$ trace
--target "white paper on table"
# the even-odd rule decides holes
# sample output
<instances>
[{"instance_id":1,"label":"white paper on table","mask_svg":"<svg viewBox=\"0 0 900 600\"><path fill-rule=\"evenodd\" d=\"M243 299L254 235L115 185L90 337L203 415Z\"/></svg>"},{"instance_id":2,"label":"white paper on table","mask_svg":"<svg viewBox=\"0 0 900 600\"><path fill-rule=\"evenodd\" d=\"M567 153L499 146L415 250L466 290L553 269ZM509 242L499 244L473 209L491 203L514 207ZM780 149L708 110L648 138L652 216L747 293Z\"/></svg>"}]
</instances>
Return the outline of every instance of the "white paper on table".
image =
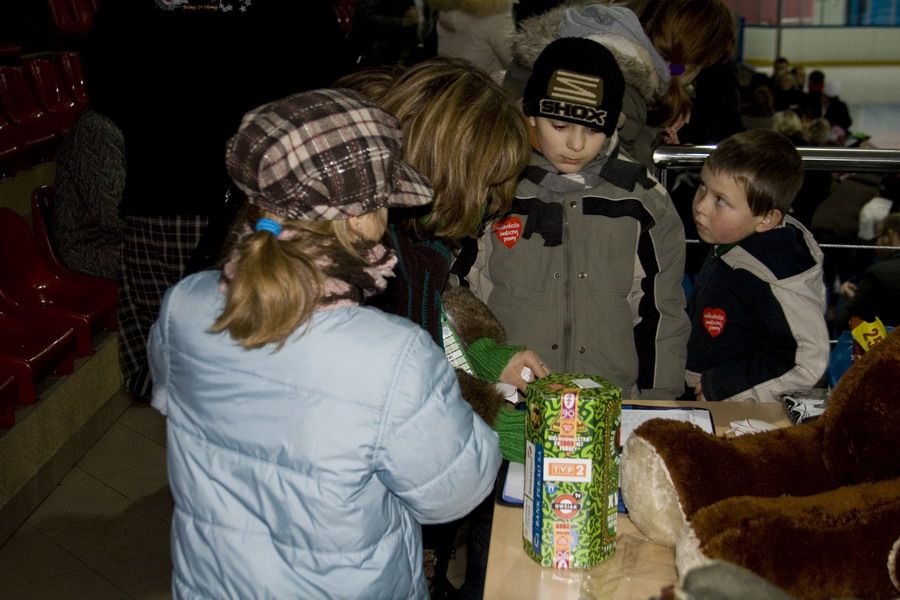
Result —
<instances>
[{"instance_id":1,"label":"white paper on table","mask_svg":"<svg viewBox=\"0 0 900 600\"><path fill-rule=\"evenodd\" d=\"M620 424L620 442L623 446L635 429L643 423L655 418L659 418L680 421L695 424L708 433L714 434L715 430L711 413L707 408L683 408L653 407L634 405L623 405Z\"/></svg>"},{"instance_id":2,"label":"white paper on table","mask_svg":"<svg viewBox=\"0 0 900 600\"><path fill-rule=\"evenodd\" d=\"M737 436L759 433L772 430L777 429L777 426L769 422L757 419L746 418L730 422L729 432Z\"/></svg>"},{"instance_id":3,"label":"white paper on table","mask_svg":"<svg viewBox=\"0 0 900 600\"><path fill-rule=\"evenodd\" d=\"M524 499L524 487L525 477L524 464L515 462L509 462L502 493L502 497L503 501L513 504L522 504Z\"/></svg>"}]
</instances>

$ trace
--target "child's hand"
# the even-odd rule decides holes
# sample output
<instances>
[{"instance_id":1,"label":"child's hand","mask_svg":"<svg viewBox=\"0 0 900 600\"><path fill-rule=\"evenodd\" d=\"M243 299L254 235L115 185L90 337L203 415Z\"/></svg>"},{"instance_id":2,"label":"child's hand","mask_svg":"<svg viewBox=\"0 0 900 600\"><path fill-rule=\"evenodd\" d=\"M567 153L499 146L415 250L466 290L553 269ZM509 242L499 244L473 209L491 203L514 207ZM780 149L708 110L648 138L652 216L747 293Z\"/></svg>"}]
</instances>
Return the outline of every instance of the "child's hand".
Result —
<instances>
[{"instance_id":1,"label":"child's hand","mask_svg":"<svg viewBox=\"0 0 900 600\"><path fill-rule=\"evenodd\" d=\"M700 401L705 401L705 398L703 394L702 385L699 381L694 387L695 400Z\"/></svg>"},{"instance_id":2,"label":"child's hand","mask_svg":"<svg viewBox=\"0 0 900 600\"><path fill-rule=\"evenodd\" d=\"M531 370L535 378L541 378L550 374L546 366L534 352L529 350L525 350L517 353L510 359L500 377L501 382L513 385L524 393L528 383L522 376L522 372L525 367Z\"/></svg>"}]
</instances>

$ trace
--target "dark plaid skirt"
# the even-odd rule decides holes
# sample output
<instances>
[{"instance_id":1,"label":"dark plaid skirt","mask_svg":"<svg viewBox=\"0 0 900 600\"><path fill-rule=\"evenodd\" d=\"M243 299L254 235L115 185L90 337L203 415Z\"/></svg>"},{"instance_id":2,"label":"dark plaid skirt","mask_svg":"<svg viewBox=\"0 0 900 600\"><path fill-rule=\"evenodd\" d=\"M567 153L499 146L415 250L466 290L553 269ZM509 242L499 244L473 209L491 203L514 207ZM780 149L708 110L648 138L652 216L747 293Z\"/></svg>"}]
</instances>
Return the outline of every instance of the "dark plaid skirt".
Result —
<instances>
[{"instance_id":1,"label":"dark plaid skirt","mask_svg":"<svg viewBox=\"0 0 900 600\"><path fill-rule=\"evenodd\" d=\"M149 399L151 387L146 345L150 329L157 317L163 295L167 289L181 279L188 261L206 229L208 218L203 216L169 217L126 217L120 277L118 318L120 327L119 346L120 364L126 390L140 399Z\"/></svg>"}]
</instances>

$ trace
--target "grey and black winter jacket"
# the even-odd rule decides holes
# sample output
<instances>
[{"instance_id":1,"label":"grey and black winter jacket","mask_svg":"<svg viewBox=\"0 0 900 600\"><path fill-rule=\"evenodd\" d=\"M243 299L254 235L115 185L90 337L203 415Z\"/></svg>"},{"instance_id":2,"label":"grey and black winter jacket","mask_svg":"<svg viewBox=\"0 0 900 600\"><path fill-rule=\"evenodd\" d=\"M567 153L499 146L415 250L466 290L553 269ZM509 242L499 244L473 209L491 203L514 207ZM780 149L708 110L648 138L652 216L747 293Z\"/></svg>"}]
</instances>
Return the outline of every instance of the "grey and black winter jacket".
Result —
<instances>
[{"instance_id":1,"label":"grey and black winter jacket","mask_svg":"<svg viewBox=\"0 0 900 600\"><path fill-rule=\"evenodd\" d=\"M599 375L622 387L625 398L672 399L684 392L683 370L689 329L681 284L685 253L683 226L667 193L639 163L619 155L615 135L601 161L585 169L599 168L599 180L585 186L558 174L542 155L535 153L524 178L519 184L512 211L482 237L471 283L475 291L486 303L506 329L509 343L525 344L542 358L552 370Z\"/></svg>"}]
</instances>

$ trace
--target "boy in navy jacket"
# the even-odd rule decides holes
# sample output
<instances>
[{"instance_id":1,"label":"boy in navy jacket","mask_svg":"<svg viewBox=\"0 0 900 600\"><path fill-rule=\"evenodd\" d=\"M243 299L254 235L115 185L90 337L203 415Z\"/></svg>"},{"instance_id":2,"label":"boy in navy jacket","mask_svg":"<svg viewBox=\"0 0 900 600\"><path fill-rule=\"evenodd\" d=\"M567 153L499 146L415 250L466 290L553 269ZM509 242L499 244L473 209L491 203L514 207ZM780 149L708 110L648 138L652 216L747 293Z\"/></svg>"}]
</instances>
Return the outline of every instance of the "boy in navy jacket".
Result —
<instances>
[{"instance_id":1,"label":"boy in navy jacket","mask_svg":"<svg viewBox=\"0 0 900 600\"><path fill-rule=\"evenodd\" d=\"M714 245L698 276L688 307L691 325L685 382L699 400L778 401L781 392L814 387L826 368L830 348L825 321L825 290L822 272L822 254L810 233L787 213L803 179L802 160L789 139L769 130L750 130L727 138L710 154L701 171L702 184L693 200L693 214L700 239Z\"/></svg>"}]
</instances>

